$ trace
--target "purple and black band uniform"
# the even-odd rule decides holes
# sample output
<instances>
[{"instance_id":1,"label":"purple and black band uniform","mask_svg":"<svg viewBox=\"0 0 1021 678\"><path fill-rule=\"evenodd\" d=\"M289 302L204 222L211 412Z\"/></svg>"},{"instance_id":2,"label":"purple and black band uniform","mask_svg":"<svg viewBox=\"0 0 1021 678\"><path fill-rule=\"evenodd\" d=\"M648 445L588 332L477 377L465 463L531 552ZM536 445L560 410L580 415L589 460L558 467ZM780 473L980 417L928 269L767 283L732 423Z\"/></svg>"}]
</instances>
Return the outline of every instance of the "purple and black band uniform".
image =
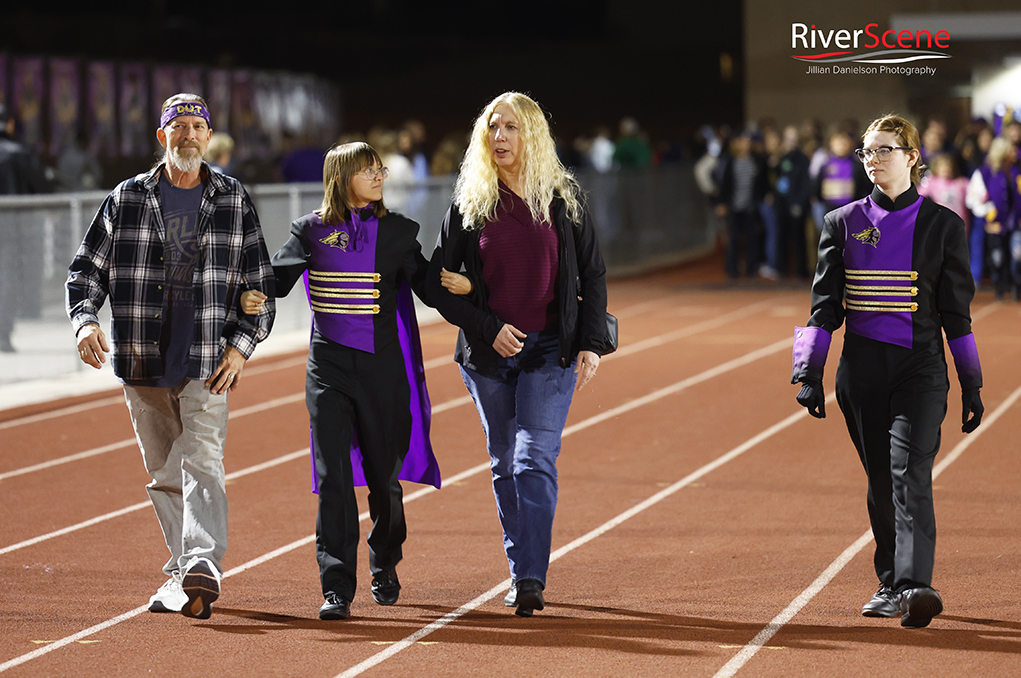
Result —
<instances>
[{"instance_id":1,"label":"purple and black band uniform","mask_svg":"<svg viewBox=\"0 0 1021 678\"><path fill-rule=\"evenodd\" d=\"M836 377L836 396L850 435L869 479L868 507L876 548L873 565L881 584L898 592L931 586L936 532L931 479L932 465L940 445L940 428L946 413L949 384L943 341L945 333L964 395L965 431L975 430L983 411L978 394L982 377L969 309L974 295L964 223L952 211L920 196L913 186L892 201L877 186L870 196L830 212L824 220L819 247L819 261L812 289L812 314L806 327L795 329L792 382L821 382L832 333L846 321L844 344Z\"/></svg>"}]
</instances>

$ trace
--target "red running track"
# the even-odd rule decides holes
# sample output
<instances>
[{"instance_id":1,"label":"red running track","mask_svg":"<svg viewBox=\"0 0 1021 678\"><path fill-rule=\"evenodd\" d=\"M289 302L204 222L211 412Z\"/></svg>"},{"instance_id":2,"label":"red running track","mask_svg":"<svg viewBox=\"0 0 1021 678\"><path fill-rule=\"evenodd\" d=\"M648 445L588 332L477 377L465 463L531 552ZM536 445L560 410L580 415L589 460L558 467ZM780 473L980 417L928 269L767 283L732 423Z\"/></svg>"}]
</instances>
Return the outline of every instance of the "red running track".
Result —
<instances>
[{"instance_id":1,"label":"red running track","mask_svg":"<svg viewBox=\"0 0 1021 678\"><path fill-rule=\"evenodd\" d=\"M621 320L621 351L605 360L596 379L575 397L559 465L561 488L545 611L523 620L501 604L508 578L479 422L450 357L456 332L442 322L422 329L434 413L433 440L445 479L442 491L405 487L410 536L399 571L404 588L397 607L378 607L368 594L367 553L360 553L363 576L349 621L324 623L317 618L320 595L312 538L316 501L309 491L303 355L252 361L233 401L226 457L231 533L222 595L208 621L145 612L148 596L162 583L166 549L143 487L147 483L122 398L114 392L0 412L0 672L12 676L170 676L201 672L221 676L548 675L853 676L895 673L926 676L1021 676L1021 485L1018 478L1021 313L980 293L972 309L984 369L986 420L975 435L960 434L959 389L954 378L934 485L939 533L935 581L947 608L926 630L903 630L896 620L862 618L859 609L875 589L865 503L865 479L833 401L823 422L811 419L797 406L789 380L791 331L808 313L808 289L707 283L684 269L610 285L611 309ZM840 340L831 351L826 383L831 389Z\"/></svg>"}]
</instances>

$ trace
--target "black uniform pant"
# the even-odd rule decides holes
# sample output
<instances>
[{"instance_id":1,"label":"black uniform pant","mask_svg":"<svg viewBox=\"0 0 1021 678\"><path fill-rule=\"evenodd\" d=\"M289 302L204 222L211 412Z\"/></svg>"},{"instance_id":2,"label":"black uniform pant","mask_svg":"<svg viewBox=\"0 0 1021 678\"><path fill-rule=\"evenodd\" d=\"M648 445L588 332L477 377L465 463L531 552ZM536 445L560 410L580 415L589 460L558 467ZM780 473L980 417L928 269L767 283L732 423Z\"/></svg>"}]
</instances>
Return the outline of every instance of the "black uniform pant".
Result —
<instances>
[{"instance_id":1,"label":"black uniform pant","mask_svg":"<svg viewBox=\"0 0 1021 678\"><path fill-rule=\"evenodd\" d=\"M396 566L401 559L406 530L402 488L398 479L411 435L410 392L401 350L398 340L373 354L339 345L315 333L311 342L306 381L306 402L310 416L316 471L319 482L319 501L316 532L317 556L324 596L334 592L349 601L353 599L356 585L356 561L359 536L358 508L354 491L350 449L355 432L363 458L362 466L369 491L368 502L372 527L368 536L370 571L373 575Z\"/></svg>"},{"instance_id":2,"label":"black uniform pant","mask_svg":"<svg viewBox=\"0 0 1021 678\"><path fill-rule=\"evenodd\" d=\"M931 472L940 443L940 427L946 413L949 384L941 337L928 348L910 349L870 339L847 332L836 378L837 400L868 478L867 505L876 545L874 564L879 581L897 590L931 585L936 535Z\"/></svg>"}]
</instances>

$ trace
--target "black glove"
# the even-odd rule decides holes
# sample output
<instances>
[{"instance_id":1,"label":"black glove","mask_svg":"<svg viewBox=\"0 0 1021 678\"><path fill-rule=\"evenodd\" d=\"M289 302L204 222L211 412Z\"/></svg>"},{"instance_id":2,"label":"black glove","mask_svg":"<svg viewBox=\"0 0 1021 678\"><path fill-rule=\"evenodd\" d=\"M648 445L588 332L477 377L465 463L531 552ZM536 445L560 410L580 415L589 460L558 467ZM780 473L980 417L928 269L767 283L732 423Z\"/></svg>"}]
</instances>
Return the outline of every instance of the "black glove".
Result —
<instances>
[{"instance_id":1,"label":"black glove","mask_svg":"<svg viewBox=\"0 0 1021 678\"><path fill-rule=\"evenodd\" d=\"M963 405L962 420L962 432L967 433L973 432L980 425L984 409L979 393L979 388L962 391L962 401ZM969 413L973 416L969 420Z\"/></svg>"},{"instance_id":2,"label":"black glove","mask_svg":"<svg viewBox=\"0 0 1021 678\"><path fill-rule=\"evenodd\" d=\"M816 418L825 418L825 397L821 381L810 379L803 379L801 389L797 396L798 403L807 408L810 415Z\"/></svg>"}]
</instances>

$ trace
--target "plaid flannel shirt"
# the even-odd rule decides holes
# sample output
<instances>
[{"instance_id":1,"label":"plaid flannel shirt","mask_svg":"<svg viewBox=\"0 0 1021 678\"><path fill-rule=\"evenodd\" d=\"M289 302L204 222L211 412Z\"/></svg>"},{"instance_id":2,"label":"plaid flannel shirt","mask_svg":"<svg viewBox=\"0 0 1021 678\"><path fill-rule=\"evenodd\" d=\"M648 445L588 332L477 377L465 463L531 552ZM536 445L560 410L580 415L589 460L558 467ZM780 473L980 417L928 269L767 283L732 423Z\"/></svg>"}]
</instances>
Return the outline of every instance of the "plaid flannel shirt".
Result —
<instances>
[{"instance_id":1,"label":"plaid flannel shirt","mask_svg":"<svg viewBox=\"0 0 1021 678\"><path fill-rule=\"evenodd\" d=\"M111 334L114 373L120 380L135 383L151 383L163 376L163 362L159 344L167 305L163 256L165 233L158 186L163 164L123 182L104 200L71 264L66 285L66 308L76 335L83 325L98 322L97 312L109 295L112 313ZM234 346L248 359L257 344L269 334L275 314L273 273L254 206L240 182L203 166L204 186L197 224L200 254L194 272L196 335L190 351L189 375L207 380L219 365L226 345ZM240 293L248 289L258 289L269 296L259 316L247 316L240 310Z\"/></svg>"}]
</instances>

